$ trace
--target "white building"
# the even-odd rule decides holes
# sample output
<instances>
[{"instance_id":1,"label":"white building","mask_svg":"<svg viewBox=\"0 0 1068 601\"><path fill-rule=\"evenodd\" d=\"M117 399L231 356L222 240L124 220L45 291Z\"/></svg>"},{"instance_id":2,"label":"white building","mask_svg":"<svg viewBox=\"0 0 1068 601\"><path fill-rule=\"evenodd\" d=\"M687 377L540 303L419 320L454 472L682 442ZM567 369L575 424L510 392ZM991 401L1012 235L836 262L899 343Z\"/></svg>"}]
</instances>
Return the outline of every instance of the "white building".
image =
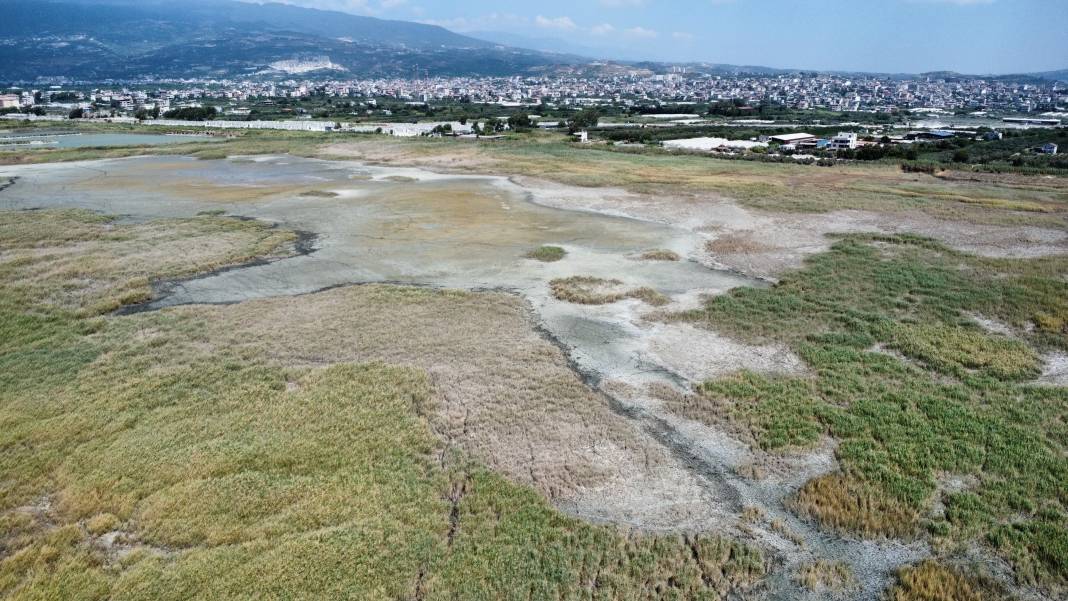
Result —
<instances>
[{"instance_id":1,"label":"white building","mask_svg":"<svg viewBox=\"0 0 1068 601\"><path fill-rule=\"evenodd\" d=\"M21 106L19 96L14 94L6 94L4 95L0 95L0 109L14 108L18 108Z\"/></svg>"},{"instance_id":2,"label":"white building","mask_svg":"<svg viewBox=\"0 0 1068 601\"><path fill-rule=\"evenodd\" d=\"M857 146L858 137L856 133L850 132L840 132L828 141L827 150L837 151L838 150L855 149Z\"/></svg>"},{"instance_id":3,"label":"white building","mask_svg":"<svg viewBox=\"0 0 1068 601\"><path fill-rule=\"evenodd\" d=\"M805 142L814 142L818 139L815 135L804 133L793 133L789 134L785 134L770 136L771 141L781 144L791 144L796 145Z\"/></svg>"}]
</instances>

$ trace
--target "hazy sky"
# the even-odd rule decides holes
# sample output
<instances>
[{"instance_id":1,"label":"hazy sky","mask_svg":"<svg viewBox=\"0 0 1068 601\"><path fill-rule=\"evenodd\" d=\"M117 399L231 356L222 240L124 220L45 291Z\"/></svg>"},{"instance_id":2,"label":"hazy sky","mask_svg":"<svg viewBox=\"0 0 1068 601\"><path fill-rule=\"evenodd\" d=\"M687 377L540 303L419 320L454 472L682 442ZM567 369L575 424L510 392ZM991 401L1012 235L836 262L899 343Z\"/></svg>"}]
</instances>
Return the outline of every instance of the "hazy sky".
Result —
<instances>
[{"instance_id":1,"label":"hazy sky","mask_svg":"<svg viewBox=\"0 0 1068 601\"><path fill-rule=\"evenodd\" d=\"M543 0L519 2L484 0L283 0L293 4L341 10L359 14L439 24L458 32L493 31L516 33L533 38L557 37L585 47L602 49L616 56L678 61L686 60L796 68L915 72L946 69L972 73L996 73L1068 69L1068 0Z\"/></svg>"}]
</instances>

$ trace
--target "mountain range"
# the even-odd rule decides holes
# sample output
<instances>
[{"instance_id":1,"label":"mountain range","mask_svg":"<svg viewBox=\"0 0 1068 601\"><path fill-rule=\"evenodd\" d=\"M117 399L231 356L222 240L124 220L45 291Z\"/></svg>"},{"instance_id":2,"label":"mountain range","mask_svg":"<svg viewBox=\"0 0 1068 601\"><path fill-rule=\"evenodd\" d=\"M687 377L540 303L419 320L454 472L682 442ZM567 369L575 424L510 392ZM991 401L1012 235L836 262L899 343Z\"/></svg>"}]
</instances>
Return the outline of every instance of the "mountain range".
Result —
<instances>
[{"instance_id":1,"label":"mountain range","mask_svg":"<svg viewBox=\"0 0 1068 601\"><path fill-rule=\"evenodd\" d=\"M148 78L234 77L269 72L271 63L328 57L335 70L359 76L462 75L511 75L554 65L580 62L577 57L513 47L458 34L438 26L402 21L394 21L274 3L258 4L225 0L4 0L0 22L0 81L32 80L41 77L87 80Z\"/></svg>"},{"instance_id":2,"label":"mountain range","mask_svg":"<svg viewBox=\"0 0 1068 601\"><path fill-rule=\"evenodd\" d=\"M406 77L432 75L508 76L564 69L574 73L618 72L627 68L656 73L668 70L669 64L614 60L609 66L588 57L605 58L604 51L578 42L489 31L464 36L435 25L375 18L275 3L258 3L222 0L4 0L0 8L0 81L34 81L42 78L88 81L181 78L285 77L298 72L303 77ZM793 69L701 63L686 65L694 71L716 74L754 73L761 74L791 73ZM1015 79L1068 81L1068 70L1001 77ZM938 73L938 77L962 77L954 73Z\"/></svg>"}]
</instances>

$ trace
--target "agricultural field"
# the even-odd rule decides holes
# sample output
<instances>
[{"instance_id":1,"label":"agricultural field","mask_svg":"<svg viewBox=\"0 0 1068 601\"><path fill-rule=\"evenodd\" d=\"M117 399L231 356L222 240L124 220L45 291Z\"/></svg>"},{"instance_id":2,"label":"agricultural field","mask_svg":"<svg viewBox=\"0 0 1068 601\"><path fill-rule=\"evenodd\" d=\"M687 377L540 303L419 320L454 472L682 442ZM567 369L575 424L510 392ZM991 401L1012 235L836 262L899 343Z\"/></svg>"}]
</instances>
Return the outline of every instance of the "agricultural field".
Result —
<instances>
[{"instance_id":1,"label":"agricultural field","mask_svg":"<svg viewBox=\"0 0 1068 601\"><path fill-rule=\"evenodd\" d=\"M0 152L0 595L12 599L355 598L394 599L885 599L900 601L1064 598L1068 587L1068 181L1055 177L965 172L910 173L882 164L817 167L620 151L539 133L491 141L249 131L213 140L177 144Z\"/></svg>"}]
</instances>

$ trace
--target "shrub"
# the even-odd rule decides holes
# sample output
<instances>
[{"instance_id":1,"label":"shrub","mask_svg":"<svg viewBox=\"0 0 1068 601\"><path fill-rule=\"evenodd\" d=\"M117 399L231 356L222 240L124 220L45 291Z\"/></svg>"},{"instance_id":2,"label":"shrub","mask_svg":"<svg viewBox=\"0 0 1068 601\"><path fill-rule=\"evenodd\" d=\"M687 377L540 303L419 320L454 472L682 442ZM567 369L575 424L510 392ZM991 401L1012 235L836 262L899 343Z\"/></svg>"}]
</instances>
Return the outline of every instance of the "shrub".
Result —
<instances>
[{"instance_id":1,"label":"shrub","mask_svg":"<svg viewBox=\"0 0 1068 601\"><path fill-rule=\"evenodd\" d=\"M669 303L670 299L652 288L646 287L627 289L622 281L614 279L605 279L588 276L574 276L567 278L555 279L549 282L553 296L557 299L578 304L598 305L611 303L630 298L638 299L654 306L661 306Z\"/></svg>"},{"instance_id":2,"label":"shrub","mask_svg":"<svg viewBox=\"0 0 1068 601\"><path fill-rule=\"evenodd\" d=\"M544 262L555 262L563 259L567 254L565 249L561 247L545 245L531 251L525 255L528 258Z\"/></svg>"},{"instance_id":3,"label":"shrub","mask_svg":"<svg viewBox=\"0 0 1068 601\"><path fill-rule=\"evenodd\" d=\"M640 256L640 259L650 261L680 261L680 256L673 251L665 249L654 249L643 252Z\"/></svg>"},{"instance_id":4,"label":"shrub","mask_svg":"<svg viewBox=\"0 0 1068 601\"><path fill-rule=\"evenodd\" d=\"M855 585L855 579L849 566L843 562L834 562L819 560L804 565L800 568L796 577L799 584L810 591L818 593L823 592L841 592Z\"/></svg>"}]
</instances>

